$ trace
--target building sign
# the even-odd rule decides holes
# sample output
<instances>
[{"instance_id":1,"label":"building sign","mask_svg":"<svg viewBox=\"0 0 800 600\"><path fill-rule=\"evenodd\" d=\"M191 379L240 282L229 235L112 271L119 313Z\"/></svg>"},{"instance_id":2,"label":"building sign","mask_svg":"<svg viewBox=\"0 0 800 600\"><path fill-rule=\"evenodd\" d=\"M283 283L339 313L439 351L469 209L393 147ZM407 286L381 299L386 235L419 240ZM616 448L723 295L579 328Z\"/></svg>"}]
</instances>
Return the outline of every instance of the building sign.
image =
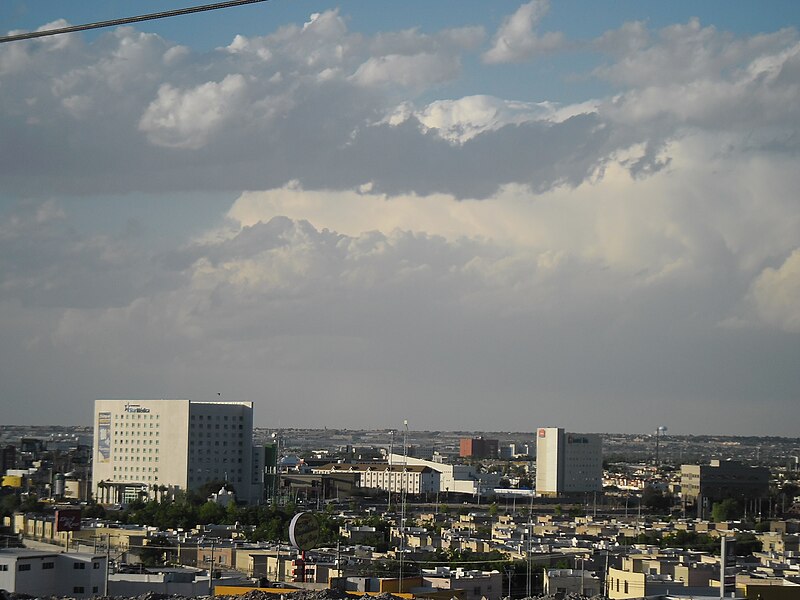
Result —
<instances>
[{"instance_id":1,"label":"building sign","mask_svg":"<svg viewBox=\"0 0 800 600\"><path fill-rule=\"evenodd\" d=\"M132 413L150 413L150 409L140 406L142 405L130 403L125 403L124 408L125 412Z\"/></svg>"},{"instance_id":2,"label":"building sign","mask_svg":"<svg viewBox=\"0 0 800 600\"><path fill-rule=\"evenodd\" d=\"M100 412L98 415L98 455L97 460L104 463L110 461L111 453L111 412Z\"/></svg>"},{"instance_id":3,"label":"building sign","mask_svg":"<svg viewBox=\"0 0 800 600\"><path fill-rule=\"evenodd\" d=\"M590 440L586 437L582 436L577 436L569 435L567 438L567 444L588 444Z\"/></svg>"},{"instance_id":4,"label":"building sign","mask_svg":"<svg viewBox=\"0 0 800 600\"><path fill-rule=\"evenodd\" d=\"M55 516L56 532L80 531L81 527L81 510L77 509L59 509L55 511Z\"/></svg>"},{"instance_id":5,"label":"building sign","mask_svg":"<svg viewBox=\"0 0 800 600\"><path fill-rule=\"evenodd\" d=\"M295 547L304 551L314 548L318 540L320 532L319 525L313 514L309 512L303 512L295 515L290 523L289 530L289 536L291 544Z\"/></svg>"},{"instance_id":6,"label":"building sign","mask_svg":"<svg viewBox=\"0 0 800 600\"><path fill-rule=\"evenodd\" d=\"M538 437L542 438L546 437L546 429L544 428L540 428L538 431Z\"/></svg>"}]
</instances>

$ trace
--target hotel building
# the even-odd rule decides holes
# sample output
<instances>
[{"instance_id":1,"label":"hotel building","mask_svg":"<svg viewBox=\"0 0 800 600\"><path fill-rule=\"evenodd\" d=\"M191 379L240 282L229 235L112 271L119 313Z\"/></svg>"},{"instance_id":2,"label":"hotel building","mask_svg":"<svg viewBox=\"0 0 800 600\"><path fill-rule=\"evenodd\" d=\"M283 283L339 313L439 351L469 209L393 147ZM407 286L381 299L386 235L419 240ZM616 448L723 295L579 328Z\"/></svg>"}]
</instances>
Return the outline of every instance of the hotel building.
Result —
<instances>
[{"instance_id":1,"label":"hotel building","mask_svg":"<svg viewBox=\"0 0 800 600\"><path fill-rule=\"evenodd\" d=\"M140 498L153 497L178 490L194 490L211 481L226 481L235 488L237 500L251 503L260 501L263 493L263 478L254 463L258 454L252 444L253 406L252 402L191 402L187 400L96 400L94 414L93 485L94 496L100 503L125 503Z\"/></svg>"},{"instance_id":2,"label":"hotel building","mask_svg":"<svg viewBox=\"0 0 800 600\"><path fill-rule=\"evenodd\" d=\"M536 483L536 494L540 496L554 496L565 494L602 491L602 440L598 434L582 434L565 432L562 428L539 428L537 432Z\"/></svg>"}]
</instances>

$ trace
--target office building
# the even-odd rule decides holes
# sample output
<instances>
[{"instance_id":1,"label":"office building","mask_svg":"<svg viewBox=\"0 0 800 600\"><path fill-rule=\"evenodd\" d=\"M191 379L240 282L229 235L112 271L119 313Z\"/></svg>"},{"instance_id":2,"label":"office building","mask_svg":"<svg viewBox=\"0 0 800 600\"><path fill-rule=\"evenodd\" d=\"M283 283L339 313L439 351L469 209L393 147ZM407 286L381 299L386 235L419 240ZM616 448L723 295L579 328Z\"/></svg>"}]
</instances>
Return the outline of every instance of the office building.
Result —
<instances>
[{"instance_id":1,"label":"office building","mask_svg":"<svg viewBox=\"0 0 800 600\"><path fill-rule=\"evenodd\" d=\"M235 489L237 500L252 503L260 501L263 496L263 474L253 472L254 452L252 440L253 406L251 402L191 402L187 400L96 400L94 414L93 493L100 503L126 503L136 499L158 497L180 490L196 490L206 483L225 481Z\"/></svg>"},{"instance_id":2,"label":"office building","mask_svg":"<svg viewBox=\"0 0 800 600\"><path fill-rule=\"evenodd\" d=\"M460 458L475 458L482 459L498 457L498 439L486 439L482 437L476 438L460 438Z\"/></svg>"},{"instance_id":3,"label":"office building","mask_svg":"<svg viewBox=\"0 0 800 600\"><path fill-rule=\"evenodd\" d=\"M722 461L715 459L710 461L710 465L681 465L681 492L684 503L693 505L706 504L710 508L710 502L731 498L739 500L748 500L762 498L768 496L770 470L765 467L752 467L744 464L739 461L729 460Z\"/></svg>"},{"instance_id":4,"label":"office building","mask_svg":"<svg viewBox=\"0 0 800 600\"><path fill-rule=\"evenodd\" d=\"M582 434L565 432L562 428L539 428L537 432L536 493L540 496L557 496L563 494L569 494L602 491L602 440L598 434Z\"/></svg>"}]
</instances>

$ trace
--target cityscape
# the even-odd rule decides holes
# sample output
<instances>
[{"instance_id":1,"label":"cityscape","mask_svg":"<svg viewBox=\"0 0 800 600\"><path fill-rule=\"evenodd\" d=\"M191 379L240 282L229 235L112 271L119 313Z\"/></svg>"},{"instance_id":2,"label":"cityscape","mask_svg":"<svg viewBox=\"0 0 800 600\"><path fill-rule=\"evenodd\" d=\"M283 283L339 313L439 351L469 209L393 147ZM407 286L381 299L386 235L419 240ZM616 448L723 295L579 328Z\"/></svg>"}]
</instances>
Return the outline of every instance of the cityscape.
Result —
<instances>
[{"instance_id":1,"label":"cityscape","mask_svg":"<svg viewBox=\"0 0 800 600\"><path fill-rule=\"evenodd\" d=\"M0 579L5 590L37 596L136 596L146 592L187 596L297 592L384 593L409 598L457 598L470 600L569 595L611 598L792 597L800 583L800 437L672 436L665 425L640 435L577 433L554 427L538 427L527 433L415 431L409 427L381 430L273 430L254 427L253 403L140 400L96 400L93 426L5 426L0 433L3 523Z\"/></svg>"},{"instance_id":2,"label":"cityscape","mask_svg":"<svg viewBox=\"0 0 800 600\"><path fill-rule=\"evenodd\" d=\"M3 0L0 4L0 600L800 600L800 1L642 0L224 0Z\"/></svg>"}]
</instances>

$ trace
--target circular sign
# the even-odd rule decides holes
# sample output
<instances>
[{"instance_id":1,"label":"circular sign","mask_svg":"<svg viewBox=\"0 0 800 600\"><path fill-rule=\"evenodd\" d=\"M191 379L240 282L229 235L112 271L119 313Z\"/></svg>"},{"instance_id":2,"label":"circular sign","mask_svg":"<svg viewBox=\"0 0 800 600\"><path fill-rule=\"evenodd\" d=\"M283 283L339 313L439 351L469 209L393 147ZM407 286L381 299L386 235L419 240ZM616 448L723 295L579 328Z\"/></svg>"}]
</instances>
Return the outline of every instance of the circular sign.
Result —
<instances>
[{"instance_id":1,"label":"circular sign","mask_svg":"<svg viewBox=\"0 0 800 600\"><path fill-rule=\"evenodd\" d=\"M319 537L320 531L319 525L315 516L309 512L303 512L295 515L290 522L289 531L289 536L291 544L300 550L309 550L315 547Z\"/></svg>"}]
</instances>

